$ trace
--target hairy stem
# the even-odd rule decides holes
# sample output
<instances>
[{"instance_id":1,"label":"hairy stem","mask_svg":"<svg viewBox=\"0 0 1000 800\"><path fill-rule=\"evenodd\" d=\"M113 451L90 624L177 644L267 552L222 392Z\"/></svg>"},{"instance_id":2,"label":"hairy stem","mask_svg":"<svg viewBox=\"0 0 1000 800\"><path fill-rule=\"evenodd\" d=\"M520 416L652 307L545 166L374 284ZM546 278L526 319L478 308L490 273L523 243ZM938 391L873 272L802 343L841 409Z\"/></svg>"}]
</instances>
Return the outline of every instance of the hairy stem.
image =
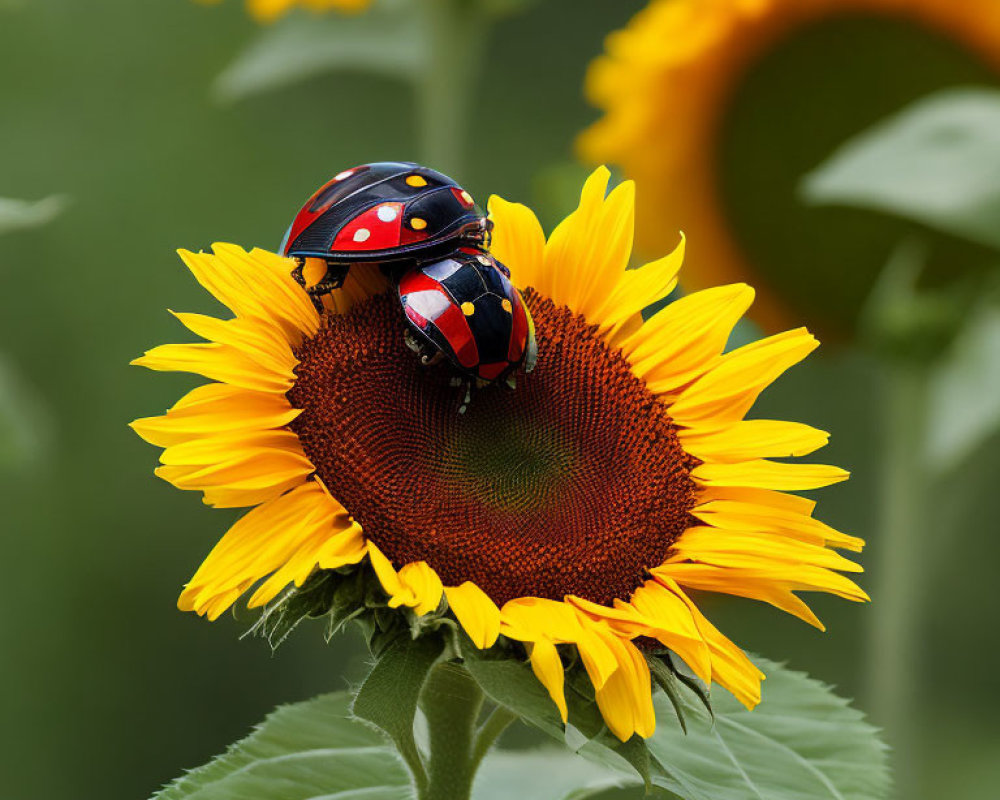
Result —
<instances>
[{"instance_id":1,"label":"hairy stem","mask_svg":"<svg viewBox=\"0 0 1000 800\"><path fill-rule=\"evenodd\" d=\"M430 753L427 784L419 794L420 800L469 800L477 766L475 738L476 724L484 699L483 693L469 674L460 666L446 661L433 669L423 690L420 703L428 724Z\"/></svg>"}]
</instances>

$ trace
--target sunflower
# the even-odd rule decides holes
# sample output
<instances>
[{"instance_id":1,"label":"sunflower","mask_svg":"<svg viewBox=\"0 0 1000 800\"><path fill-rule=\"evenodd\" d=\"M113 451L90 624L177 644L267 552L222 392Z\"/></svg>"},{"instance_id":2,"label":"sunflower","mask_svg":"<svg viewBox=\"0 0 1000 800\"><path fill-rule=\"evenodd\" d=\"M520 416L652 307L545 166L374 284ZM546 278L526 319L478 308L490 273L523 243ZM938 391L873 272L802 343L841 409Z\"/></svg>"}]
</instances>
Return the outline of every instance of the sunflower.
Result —
<instances>
[{"instance_id":1,"label":"sunflower","mask_svg":"<svg viewBox=\"0 0 1000 800\"><path fill-rule=\"evenodd\" d=\"M260 22L272 22L285 14L295 7L301 7L316 13L334 10L346 13L359 13L367 9L371 4L372 0L246 0L246 6L249 13ZM222 0L199 0L199 2L214 4Z\"/></svg>"},{"instance_id":2,"label":"sunflower","mask_svg":"<svg viewBox=\"0 0 1000 800\"><path fill-rule=\"evenodd\" d=\"M625 28L607 37L605 53L591 65L586 82L587 97L605 114L578 139L580 154L593 163L614 162L639 184L638 249L659 253L671 235L663 220L668 219L689 234L693 247L685 281L697 288L735 280L750 280L760 291L755 315L772 331L796 317L792 309L807 310L834 331L859 308L889 247L872 247L872 232L860 222L803 210L795 195L795 182L845 139L920 95L942 86L994 80L1000 65L1000 5L994 0L653 0ZM850 223L847 234L836 226Z\"/></svg>"},{"instance_id":3,"label":"sunflower","mask_svg":"<svg viewBox=\"0 0 1000 800\"><path fill-rule=\"evenodd\" d=\"M508 266L533 315L539 347L538 366L512 391L492 386L476 394L464 415L447 369L422 367L403 343L401 306L385 284L356 267L320 315L290 275L293 263L272 253L217 243L213 254L180 252L199 282L234 313L231 320L177 313L178 320L207 343L162 345L133 362L157 370L192 372L214 381L191 391L164 415L136 420L132 426L146 441L164 448L157 474L178 488L202 491L207 505L251 508L219 542L180 595L179 607L215 619L256 584L249 606L268 604L291 583L300 586L318 570L372 568L390 605L419 615L452 614L478 648L522 648L565 720L564 657L575 646L610 730L622 740L654 733L650 673L644 653L652 644L673 650L704 682L723 686L750 708L759 702L762 674L697 608L689 588L762 600L821 628L821 623L795 592L814 589L861 602L867 595L842 573L862 570L832 548L860 551L863 543L812 518L813 502L788 492L822 487L848 477L840 468L771 459L809 454L827 443L828 434L800 423L743 418L764 388L818 345L801 327L725 353L731 329L752 302L755 292L743 283L711 289L677 299L643 324L640 309L672 292L683 256L683 240L670 255L636 269L627 269L633 238L634 186L627 181L606 195L609 173L601 167L586 181L578 208L546 238L535 215L525 206L492 197L493 253Z\"/></svg>"}]
</instances>

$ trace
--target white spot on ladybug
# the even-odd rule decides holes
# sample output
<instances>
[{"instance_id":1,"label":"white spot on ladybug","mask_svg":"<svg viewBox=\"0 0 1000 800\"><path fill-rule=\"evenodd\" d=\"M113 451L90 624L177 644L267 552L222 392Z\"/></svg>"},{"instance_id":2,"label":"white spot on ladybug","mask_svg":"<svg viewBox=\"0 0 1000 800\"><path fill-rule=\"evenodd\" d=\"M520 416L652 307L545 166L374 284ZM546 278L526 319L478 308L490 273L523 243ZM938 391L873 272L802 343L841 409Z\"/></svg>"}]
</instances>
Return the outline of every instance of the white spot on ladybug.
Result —
<instances>
[{"instance_id":1,"label":"white spot on ladybug","mask_svg":"<svg viewBox=\"0 0 1000 800\"><path fill-rule=\"evenodd\" d=\"M378 218L383 222L389 223L393 221L397 218L398 214L397 210L393 206L384 205L378 208L377 213Z\"/></svg>"},{"instance_id":2,"label":"white spot on ladybug","mask_svg":"<svg viewBox=\"0 0 1000 800\"><path fill-rule=\"evenodd\" d=\"M491 261L487 256L483 255L478 255L477 259L482 265L487 266L491 266Z\"/></svg>"},{"instance_id":3,"label":"white spot on ladybug","mask_svg":"<svg viewBox=\"0 0 1000 800\"><path fill-rule=\"evenodd\" d=\"M367 241L370 237L371 233L369 229L365 228L360 228L354 233L353 240L356 242L361 243Z\"/></svg>"},{"instance_id":4,"label":"white spot on ladybug","mask_svg":"<svg viewBox=\"0 0 1000 800\"><path fill-rule=\"evenodd\" d=\"M333 180L340 181L344 180L349 177L353 174L353 170L348 170L338 173Z\"/></svg>"}]
</instances>

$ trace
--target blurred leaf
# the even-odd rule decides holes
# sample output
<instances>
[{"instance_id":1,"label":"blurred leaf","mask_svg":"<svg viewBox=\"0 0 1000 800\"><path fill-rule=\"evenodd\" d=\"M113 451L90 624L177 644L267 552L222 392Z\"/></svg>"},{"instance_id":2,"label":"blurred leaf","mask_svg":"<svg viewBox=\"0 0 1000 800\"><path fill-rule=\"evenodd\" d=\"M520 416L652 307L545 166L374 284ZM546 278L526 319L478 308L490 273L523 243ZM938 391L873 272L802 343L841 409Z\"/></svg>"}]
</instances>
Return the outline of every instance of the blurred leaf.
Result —
<instances>
[{"instance_id":1,"label":"blurred leaf","mask_svg":"<svg viewBox=\"0 0 1000 800\"><path fill-rule=\"evenodd\" d=\"M951 357L945 360L932 376L927 447L928 464L940 473L958 466L981 443L1000 429L1000 309L987 305L980 308L969 320L954 345Z\"/></svg>"},{"instance_id":2,"label":"blurred leaf","mask_svg":"<svg viewBox=\"0 0 1000 800\"><path fill-rule=\"evenodd\" d=\"M805 178L801 187L806 199L815 204L843 204L889 212L1000 250L1000 92L986 89L964 89L939 93L924 99L845 143L823 164Z\"/></svg>"},{"instance_id":3,"label":"blurred leaf","mask_svg":"<svg viewBox=\"0 0 1000 800\"><path fill-rule=\"evenodd\" d=\"M40 461L49 450L53 432L53 425L46 402L39 396L36 389L25 381L15 366L0 353L0 467L19 467Z\"/></svg>"},{"instance_id":4,"label":"blurred leaf","mask_svg":"<svg viewBox=\"0 0 1000 800\"><path fill-rule=\"evenodd\" d=\"M276 89L322 74L342 69L358 69L410 81L420 77L427 55L427 39L417 3L406 0L382 0L365 13L357 16L292 14L278 23L263 30L255 41L230 64L215 81L212 92L222 102L233 102L259 93Z\"/></svg>"},{"instance_id":5,"label":"blurred leaf","mask_svg":"<svg viewBox=\"0 0 1000 800\"><path fill-rule=\"evenodd\" d=\"M363 797L367 800L409 800L412 796L408 774L392 748L374 730L348 718L349 694L341 692L321 696L305 702L279 708L268 716L249 736L231 747L225 754L179 779L153 797L157 800L301 800L323 796Z\"/></svg>"},{"instance_id":6,"label":"blurred leaf","mask_svg":"<svg viewBox=\"0 0 1000 800\"><path fill-rule=\"evenodd\" d=\"M40 226L49 222L61 213L67 203L66 198L61 196L51 196L37 201L27 201L0 197L0 234L16 230Z\"/></svg>"},{"instance_id":7,"label":"blurred leaf","mask_svg":"<svg viewBox=\"0 0 1000 800\"><path fill-rule=\"evenodd\" d=\"M587 761L565 749L551 748L540 748L530 751L495 751L488 756L477 775L473 790L473 800L558 800L583 800L605 792L621 784L622 776Z\"/></svg>"}]
</instances>

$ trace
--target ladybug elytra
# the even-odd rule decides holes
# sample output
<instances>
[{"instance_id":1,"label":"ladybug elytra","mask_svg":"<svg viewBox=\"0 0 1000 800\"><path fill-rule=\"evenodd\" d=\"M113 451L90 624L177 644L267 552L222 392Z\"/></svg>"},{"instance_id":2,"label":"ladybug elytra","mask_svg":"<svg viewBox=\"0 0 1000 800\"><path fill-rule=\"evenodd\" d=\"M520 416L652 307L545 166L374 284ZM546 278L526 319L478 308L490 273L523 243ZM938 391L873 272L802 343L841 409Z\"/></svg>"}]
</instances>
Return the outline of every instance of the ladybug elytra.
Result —
<instances>
[{"instance_id":1,"label":"ladybug elytra","mask_svg":"<svg viewBox=\"0 0 1000 800\"><path fill-rule=\"evenodd\" d=\"M397 274L414 263L445 255L462 247L487 249L490 224L469 193L448 176L411 162L374 162L342 171L317 190L293 219L280 248L281 254L296 260L295 278L304 285L302 270L308 257L326 261L327 273L321 281L307 290L315 299L341 285L351 265L362 262L377 263L389 274Z\"/></svg>"},{"instance_id":2,"label":"ladybug elytra","mask_svg":"<svg viewBox=\"0 0 1000 800\"><path fill-rule=\"evenodd\" d=\"M406 273L399 279L398 292L410 332L407 341L427 365L446 358L462 373L480 385L503 380L514 386L513 372L522 365L526 373L534 367L537 351L532 320L524 301L511 283L503 266L488 254L459 251L441 260L425 263Z\"/></svg>"},{"instance_id":3,"label":"ladybug elytra","mask_svg":"<svg viewBox=\"0 0 1000 800\"><path fill-rule=\"evenodd\" d=\"M464 410L470 399L471 386L503 381L513 389L516 369L532 370L537 354L532 318L506 267L488 254L491 224L467 191L443 174L411 162L375 162L342 171L316 191L295 216L280 247L281 254L296 261L291 275L306 289L318 310L323 311L322 296L341 286L352 265L376 266L396 284L406 323L405 340L426 365L447 359L462 377L454 379L457 385L466 384L466 399L459 411ZM303 270L309 259L325 261L325 275L307 287ZM324 265L310 260L310 269Z\"/></svg>"}]
</instances>

